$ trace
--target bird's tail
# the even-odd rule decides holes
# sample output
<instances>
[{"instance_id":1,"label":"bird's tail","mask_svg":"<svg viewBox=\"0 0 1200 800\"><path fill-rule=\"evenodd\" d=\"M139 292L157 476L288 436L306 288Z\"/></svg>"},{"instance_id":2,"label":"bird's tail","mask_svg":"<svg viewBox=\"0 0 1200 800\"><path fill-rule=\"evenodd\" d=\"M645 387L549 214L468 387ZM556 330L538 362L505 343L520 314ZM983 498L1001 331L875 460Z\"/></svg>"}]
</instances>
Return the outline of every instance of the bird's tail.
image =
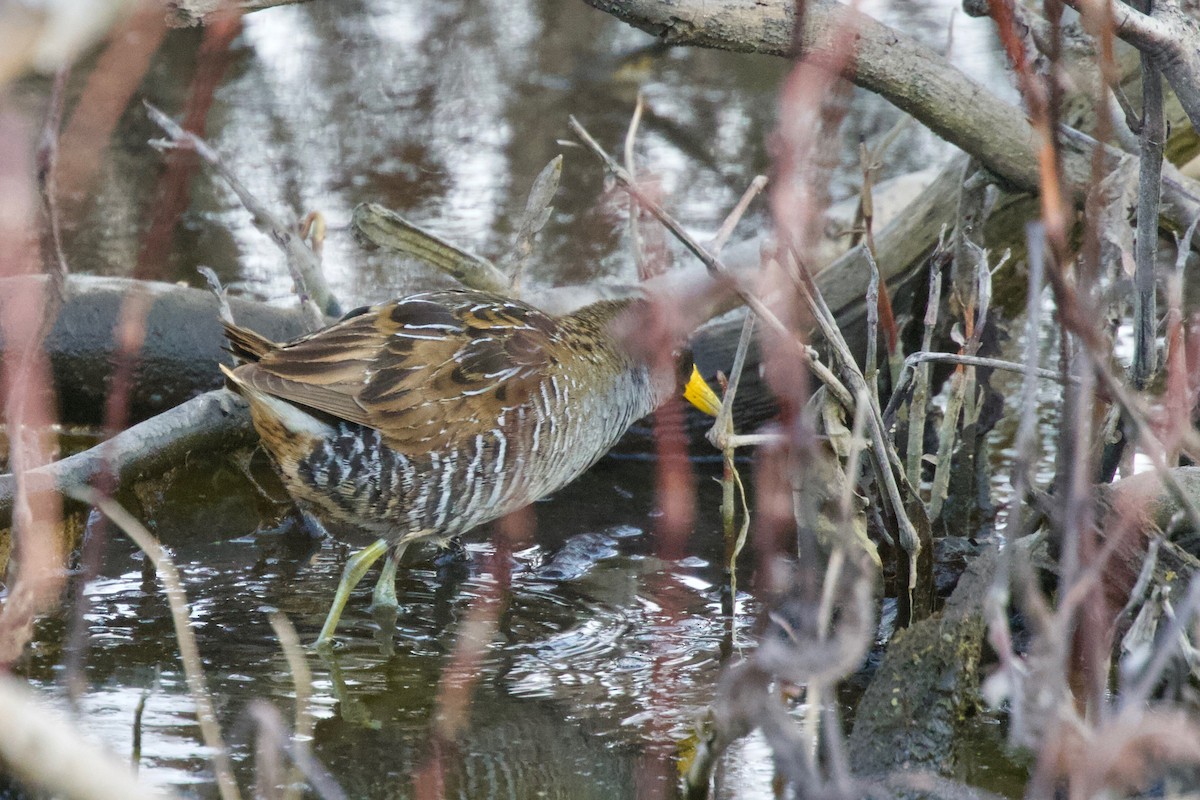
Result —
<instances>
[{"instance_id":1,"label":"bird's tail","mask_svg":"<svg viewBox=\"0 0 1200 800\"><path fill-rule=\"evenodd\" d=\"M241 362L252 363L259 361L262 357L280 348L278 344L251 330L241 327L229 322L223 322L225 335L230 345L229 349Z\"/></svg>"},{"instance_id":2,"label":"bird's tail","mask_svg":"<svg viewBox=\"0 0 1200 800\"><path fill-rule=\"evenodd\" d=\"M249 387L239 377L235 375L234 370L224 364L217 364L226 378L226 387L248 399Z\"/></svg>"}]
</instances>

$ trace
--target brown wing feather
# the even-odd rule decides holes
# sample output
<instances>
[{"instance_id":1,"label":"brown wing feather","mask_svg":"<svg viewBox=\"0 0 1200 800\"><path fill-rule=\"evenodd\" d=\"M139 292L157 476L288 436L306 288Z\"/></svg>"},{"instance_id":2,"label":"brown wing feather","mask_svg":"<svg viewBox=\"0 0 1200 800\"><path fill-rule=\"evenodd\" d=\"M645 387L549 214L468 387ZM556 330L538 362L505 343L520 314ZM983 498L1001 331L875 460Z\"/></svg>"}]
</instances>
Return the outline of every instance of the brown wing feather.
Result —
<instances>
[{"instance_id":1,"label":"brown wing feather","mask_svg":"<svg viewBox=\"0 0 1200 800\"><path fill-rule=\"evenodd\" d=\"M279 345L273 341L252 330L238 326L227 321L223 321L224 332L230 346L229 350L241 361L247 363L256 362L265 355L277 349Z\"/></svg>"},{"instance_id":2,"label":"brown wing feather","mask_svg":"<svg viewBox=\"0 0 1200 800\"><path fill-rule=\"evenodd\" d=\"M387 304L266 353L254 366L239 368L239 376L261 391L380 431L393 448L408 452L427 450L472 437L496 427L500 413L527 400L553 360L552 350L558 329L555 320L530 306L482 292L453 291L422 294Z\"/></svg>"}]
</instances>

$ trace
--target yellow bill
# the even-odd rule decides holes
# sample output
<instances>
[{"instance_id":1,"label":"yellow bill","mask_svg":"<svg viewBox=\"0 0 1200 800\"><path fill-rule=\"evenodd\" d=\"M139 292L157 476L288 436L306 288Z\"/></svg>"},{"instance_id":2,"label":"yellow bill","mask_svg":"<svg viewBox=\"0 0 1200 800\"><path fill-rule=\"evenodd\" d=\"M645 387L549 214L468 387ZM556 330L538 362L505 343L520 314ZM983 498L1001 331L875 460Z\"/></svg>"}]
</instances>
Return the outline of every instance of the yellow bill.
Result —
<instances>
[{"instance_id":1,"label":"yellow bill","mask_svg":"<svg viewBox=\"0 0 1200 800\"><path fill-rule=\"evenodd\" d=\"M722 401L709 386L700 374L697 367L693 365L692 373L685 387L683 395L685 399L702 412L711 416L716 417L720 410Z\"/></svg>"}]
</instances>

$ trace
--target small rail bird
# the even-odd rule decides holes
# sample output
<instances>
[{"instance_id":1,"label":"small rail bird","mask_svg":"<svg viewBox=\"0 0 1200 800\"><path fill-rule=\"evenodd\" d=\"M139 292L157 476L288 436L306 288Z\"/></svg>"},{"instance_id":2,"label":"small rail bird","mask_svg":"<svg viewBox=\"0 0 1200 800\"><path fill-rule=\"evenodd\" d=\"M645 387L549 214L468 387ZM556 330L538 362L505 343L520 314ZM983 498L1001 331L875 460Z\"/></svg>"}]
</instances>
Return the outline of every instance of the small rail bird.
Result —
<instances>
[{"instance_id":1,"label":"small rail bird","mask_svg":"<svg viewBox=\"0 0 1200 800\"><path fill-rule=\"evenodd\" d=\"M389 554L374 594L376 604L395 606L395 568L407 545L423 539L444 547L453 537L533 502L570 482L607 452L631 425L681 389L675 365L655 366L654 350L616 329L624 317L634 327L645 300L601 300L566 316L551 316L523 302L476 290L430 291L354 312L327 328L281 345L234 324L225 325L232 352L244 363L233 369L221 366L232 388L248 401L253 422L289 490L307 511L366 530L379 539L350 558L316 645L328 645L352 589L381 555Z\"/></svg>"}]
</instances>

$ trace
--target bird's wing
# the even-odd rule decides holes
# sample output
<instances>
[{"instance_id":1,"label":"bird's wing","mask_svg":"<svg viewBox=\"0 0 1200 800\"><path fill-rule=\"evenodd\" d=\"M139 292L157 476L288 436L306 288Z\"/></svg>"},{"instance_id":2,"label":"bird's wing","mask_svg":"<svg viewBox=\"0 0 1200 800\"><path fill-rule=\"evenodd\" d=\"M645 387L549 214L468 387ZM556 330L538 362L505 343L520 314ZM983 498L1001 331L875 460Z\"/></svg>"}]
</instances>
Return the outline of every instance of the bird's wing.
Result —
<instances>
[{"instance_id":1,"label":"bird's wing","mask_svg":"<svg viewBox=\"0 0 1200 800\"><path fill-rule=\"evenodd\" d=\"M531 306L482 292L448 291L417 295L372 308L321 331L285 345L237 373L249 384L276 397L379 430L392 447L406 453L427 450L492 430L503 412L527 401L554 362L557 321Z\"/></svg>"}]
</instances>

